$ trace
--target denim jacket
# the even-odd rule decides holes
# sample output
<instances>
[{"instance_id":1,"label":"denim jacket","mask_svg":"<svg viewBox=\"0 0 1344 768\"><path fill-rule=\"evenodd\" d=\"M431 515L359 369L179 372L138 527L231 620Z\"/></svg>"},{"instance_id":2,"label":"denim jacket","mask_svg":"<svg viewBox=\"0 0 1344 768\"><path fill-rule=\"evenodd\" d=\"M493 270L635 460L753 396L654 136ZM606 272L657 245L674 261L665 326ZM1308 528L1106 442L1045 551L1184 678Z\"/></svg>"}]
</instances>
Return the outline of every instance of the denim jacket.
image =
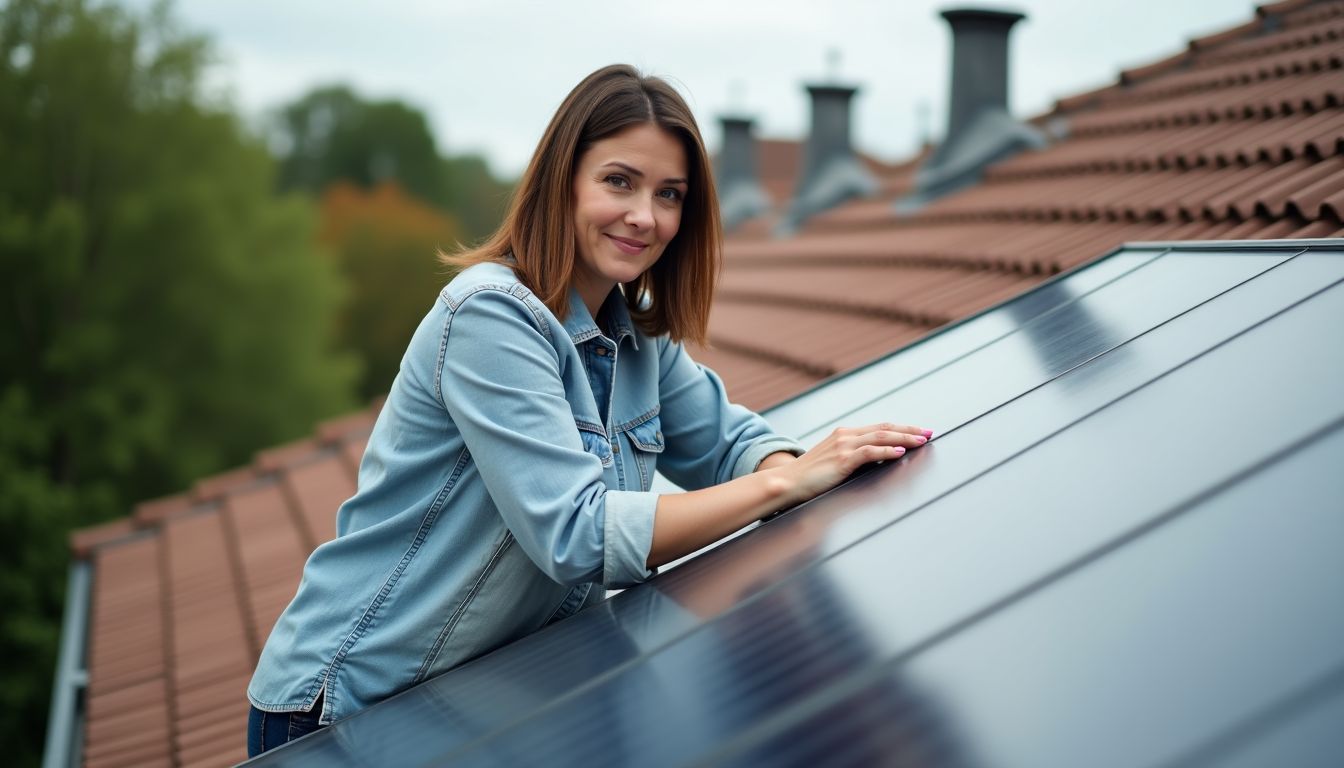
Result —
<instances>
[{"instance_id":1,"label":"denim jacket","mask_svg":"<svg viewBox=\"0 0 1344 768\"><path fill-rule=\"evenodd\" d=\"M357 493L337 511L337 536L311 553L296 595L272 629L247 692L254 706L272 712L307 710L324 693L322 723L332 722L603 599L604 587L621 588L646 580L657 494L648 492L656 468L685 489L703 488L750 473L773 451L803 452L796 442L773 433L762 417L728 402L720 380L665 337L648 337L634 327L619 290L613 290L603 307L613 339L604 334L574 291L563 323L502 264L481 264L465 270L446 286L414 334L360 463Z\"/></svg>"}]
</instances>

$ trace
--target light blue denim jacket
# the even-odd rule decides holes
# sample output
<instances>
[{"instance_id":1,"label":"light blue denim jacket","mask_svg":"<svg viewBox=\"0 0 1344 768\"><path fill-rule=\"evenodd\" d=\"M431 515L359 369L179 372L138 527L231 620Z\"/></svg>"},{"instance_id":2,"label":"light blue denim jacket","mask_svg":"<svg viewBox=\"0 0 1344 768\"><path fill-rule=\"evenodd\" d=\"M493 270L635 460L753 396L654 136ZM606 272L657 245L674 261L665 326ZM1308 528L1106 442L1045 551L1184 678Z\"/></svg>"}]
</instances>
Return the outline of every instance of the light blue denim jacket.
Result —
<instances>
[{"instance_id":1,"label":"light blue denim jacket","mask_svg":"<svg viewBox=\"0 0 1344 768\"><path fill-rule=\"evenodd\" d=\"M647 567L657 495L648 491L656 468L685 489L703 488L749 474L769 453L803 451L796 441L774 434L762 418L728 401L720 380L665 337L647 337L634 326L617 290L603 306L614 339L605 336L575 292L563 323L503 265L485 264L466 269L446 286L414 334L369 440L359 471L357 493L338 510L337 538L318 547L308 559L298 591L270 634L247 692L254 706L272 712L308 710L324 692L323 724L341 718L601 600L606 588L626 587L651 577Z\"/></svg>"}]
</instances>

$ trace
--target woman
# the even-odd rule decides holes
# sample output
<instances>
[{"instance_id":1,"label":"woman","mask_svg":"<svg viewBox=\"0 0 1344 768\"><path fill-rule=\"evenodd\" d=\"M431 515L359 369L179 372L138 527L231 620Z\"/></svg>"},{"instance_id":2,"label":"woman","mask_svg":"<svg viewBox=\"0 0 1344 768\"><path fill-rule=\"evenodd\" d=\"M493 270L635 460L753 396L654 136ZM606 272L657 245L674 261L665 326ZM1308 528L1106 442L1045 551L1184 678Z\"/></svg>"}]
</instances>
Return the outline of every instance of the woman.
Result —
<instances>
[{"instance_id":1,"label":"woman","mask_svg":"<svg viewBox=\"0 0 1344 768\"><path fill-rule=\"evenodd\" d=\"M832 488L863 463L894 458L930 437L929 431L887 424L839 430L806 454L794 441L774 434L760 417L728 401L717 376L691 362L680 342L703 341L720 257L720 225L710 167L697 126L686 104L670 86L623 65L590 74L563 102L540 141L501 229L483 247L445 260L464 269L445 287L411 341L360 465L357 493L338 512L338 536L311 554L296 597L276 622L250 686L249 754L254 754L334 721L601 600L605 590L640 583L665 564L770 514ZM702 490L660 495L648 492L656 467L681 486Z\"/></svg>"}]
</instances>

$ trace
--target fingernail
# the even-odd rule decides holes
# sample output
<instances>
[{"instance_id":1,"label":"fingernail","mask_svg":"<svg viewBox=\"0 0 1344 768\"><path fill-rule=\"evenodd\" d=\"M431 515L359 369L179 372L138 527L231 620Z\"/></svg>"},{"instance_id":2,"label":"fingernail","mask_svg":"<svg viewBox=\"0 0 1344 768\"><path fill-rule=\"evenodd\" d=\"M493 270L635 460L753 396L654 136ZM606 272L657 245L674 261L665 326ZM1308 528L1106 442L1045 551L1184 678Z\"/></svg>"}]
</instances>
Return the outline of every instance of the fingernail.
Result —
<instances>
[{"instance_id":1,"label":"fingernail","mask_svg":"<svg viewBox=\"0 0 1344 768\"><path fill-rule=\"evenodd\" d=\"M927 439L932 437L933 433L932 431L927 429L922 430L923 437Z\"/></svg>"},{"instance_id":2,"label":"fingernail","mask_svg":"<svg viewBox=\"0 0 1344 768\"><path fill-rule=\"evenodd\" d=\"M893 452L897 455L901 455L905 452L905 448L903 447L895 447Z\"/></svg>"},{"instance_id":3,"label":"fingernail","mask_svg":"<svg viewBox=\"0 0 1344 768\"><path fill-rule=\"evenodd\" d=\"M922 445L923 444L927 441L927 437L916 437L915 439L918 443Z\"/></svg>"}]
</instances>

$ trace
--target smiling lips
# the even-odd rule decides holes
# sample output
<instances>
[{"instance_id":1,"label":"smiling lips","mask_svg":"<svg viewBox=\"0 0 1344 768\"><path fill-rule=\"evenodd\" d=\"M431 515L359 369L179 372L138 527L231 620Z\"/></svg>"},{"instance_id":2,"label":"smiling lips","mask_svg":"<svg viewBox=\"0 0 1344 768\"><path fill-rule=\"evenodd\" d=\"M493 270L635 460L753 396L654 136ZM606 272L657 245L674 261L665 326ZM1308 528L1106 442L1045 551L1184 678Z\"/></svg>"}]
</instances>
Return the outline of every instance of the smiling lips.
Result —
<instances>
[{"instance_id":1,"label":"smiling lips","mask_svg":"<svg viewBox=\"0 0 1344 768\"><path fill-rule=\"evenodd\" d=\"M637 240L619 237L611 234L606 234L613 242L621 252L631 255L635 255L640 253L647 247L647 243Z\"/></svg>"}]
</instances>

